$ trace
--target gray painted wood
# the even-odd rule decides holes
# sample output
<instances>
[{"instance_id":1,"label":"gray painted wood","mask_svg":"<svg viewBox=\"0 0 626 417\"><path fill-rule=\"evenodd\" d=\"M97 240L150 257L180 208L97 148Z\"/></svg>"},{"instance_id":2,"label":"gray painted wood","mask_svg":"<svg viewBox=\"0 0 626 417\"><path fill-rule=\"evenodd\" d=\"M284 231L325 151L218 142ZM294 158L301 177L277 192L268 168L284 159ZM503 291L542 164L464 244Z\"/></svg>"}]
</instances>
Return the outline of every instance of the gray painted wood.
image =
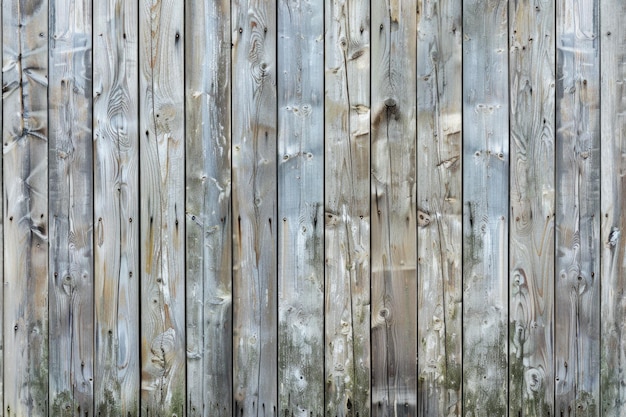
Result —
<instances>
[{"instance_id":1,"label":"gray painted wood","mask_svg":"<svg viewBox=\"0 0 626 417\"><path fill-rule=\"evenodd\" d=\"M463 254L463 391L464 415L507 416L508 347L507 338L508 315L508 189L509 185L508 86L508 43L507 38L508 2L503 0L471 0L463 2Z\"/></svg>"},{"instance_id":2,"label":"gray painted wood","mask_svg":"<svg viewBox=\"0 0 626 417\"><path fill-rule=\"evenodd\" d=\"M141 414L149 416L168 415L185 416L185 363L185 254L184 181L185 177L184 114L184 4L173 0L144 0L139 5L139 30L140 174L141 324Z\"/></svg>"},{"instance_id":3,"label":"gray painted wood","mask_svg":"<svg viewBox=\"0 0 626 417\"><path fill-rule=\"evenodd\" d=\"M95 410L98 416L139 416L140 366L138 336L140 329L139 306L139 203L137 191L139 187L138 144L138 10L136 2L124 0L94 1L94 63L93 99L94 193L94 259L96 378L94 382Z\"/></svg>"},{"instance_id":4,"label":"gray painted wood","mask_svg":"<svg viewBox=\"0 0 626 417\"><path fill-rule=\"evenodd\" d=\"M185 9L186 47L185 51L186 97L186 254L187 292L186 304L187 318L187 408L189 416L213 416L224 417L232 415L232 252L230 151L231 147L230 102L231 44L230 1L195 0L187 3Z\"/></svg>"},{"instance_id":5,"label":"gray painted wood","mask_svg":"<svg viewBox=\"0 0 626 417\"><path fill-rule=\"evenodd\" d=\"M556 4L557 17L556 126L556 204L555 315L555 389L555 414L572 412L579 416L599 416L600 324L600 140L599 95L600 89L599 66L599 0L559 0Z\"/></svg>"},{"instance_id":6,"label":"gray painted wood","mask_svg":"<svg viewBox=\"0 0 626 417\"><path fill-rule=\"evenodd\" d=\"M323 239L324 121L324 64L323 1L279 0L278 5L278 156L278 318L279 322L278 341L278 415L322 417L324 408L324 369L321 365L324 360L324 243Z\"/></svg>"},{"instance_id":7,"label":"gray painted wood","mask_svg":"<svg viewBox=\"0 0 626 417\"><path fill-rule=\"evenodd\" d=\"M368 417L370 413L370 210L369 202L370 188L370 45L369 2L353 0L326 0L324 9L325 17L325 175L325 224L324 228L325 246L325 417L359 416Z\"/></svg>"},{"instance_id":8,"label":"gray painted wood","mask_svg":"<svg viewBox=\"0 0 626 417\"><path fill-rule=\"evenodd\" d=\"M457 0L443 0L437 1L419 0L418 5L417 50L417 152L418 298L418 366L418 413L424 416L460 416L462 403L461 392L462 357L462 193L462 88L460 75L462 70L462 3Z\"/></svg>"},{"instance_id":9,"label":"gray painted wood","mask_svg":"<svg viewBox=\"0 0 626 417\"><path fill-rule=\"evenodd\" d=\"M49 337L52 342L49 346L49 413L56 416L76 416L93 415L94 339L93 236L92 79L92 18L91 1L52 0L49 4L49 111L48 115L49 131L49 240Z\"/></svg>"},{"instance_id":10,"label":"gray painted wood","mask_svg":"<svg viewBox=\"0 0 626 417\"><path fill-rule=\"evenodd\" d=\"M232 127L233 223L234 359L234 416L249 416L276 415L278 396L276 383L277 373L277 332L278 328L277 291L277 99L276 83L277 77L276 47L277 31L275 2L255 0L235 0L231 3L232 51Z\"/></svg>"},{"instance_id":11,"label":"gray painted wood","mask_svg":"<svg viewBox=\"0 0 626 417\"><path fill-rule=\"evenodd\" d=\"M48 135L47 112L48 37L45 29L48 23L48 2L5 1L2 6L3 50L3 126L4 232L4 240L12 243L4 246L4 290L6 294L4 301L4 385L3 394L5 415L47 416L48 384L48 208L48 172L47 145Z\"/></svg>"},{"instance_id":12,"label":"gray painted wood","mask_svg":"<svg viewBox=\"0 0 626 417\"><path fill-rule=\"evenodd\" d=\"M510 204L509 329L509 411L511 415L538 416L554 415L553 401L554 385L553 360L554 332L554 217L555 178L554 166L555 126L555 9L552 1L520 1L509 6L510 59L509 77L510 105Z\"/></svg>"},{"instance_id":13,"label":"gray painted wood","mask_svg":"<svg viewBox=\"0 0 626 417\"><path fill-rule=\"evenodd\" d=\"M626 3L619 1L604 1L600 4L601 80L601 137L602 191L601 198L602 226L601 249L602 253L601 334L601 378L600 382L601 414L607 417L617 417L623 415L626 408L626 328L626 306L623 294L626 289L626 248L622 235L626 227L626 220L624 203L626 196L626 183L623 173L626 168L623 157L626 152L626 102L624 104L626 75L626 29L623 22L626 17Z\"/></svg>"}]
</instances>

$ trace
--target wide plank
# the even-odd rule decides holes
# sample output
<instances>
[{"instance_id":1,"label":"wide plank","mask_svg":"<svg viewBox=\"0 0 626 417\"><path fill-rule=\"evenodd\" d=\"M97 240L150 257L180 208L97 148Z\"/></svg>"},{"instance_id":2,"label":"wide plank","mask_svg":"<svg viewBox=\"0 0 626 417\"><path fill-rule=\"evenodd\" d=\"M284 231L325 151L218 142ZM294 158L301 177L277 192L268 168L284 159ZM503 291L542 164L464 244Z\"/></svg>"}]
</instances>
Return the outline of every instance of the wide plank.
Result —
<instances>
[{"instance_id":1,"label":"wide plank","mask_svg":"<svg viewBox=\"0 0 626 417\"><path fill-rule=\"evenodd\" d=\"M462 404L461 392L462 354L462 168L461 160L462 142L462 3L457 0L420 0L418 4L417 47L417 125L418 295L418 368L418 413L424 416L460 416Z\"/></svg>"},{"instance_id":2,"label":"wide plank","mask_svg":"<svg viewBox=\"0 0 626 417\"><path fill-rule=\"evenodd\" d=\"M323 0L278 0L278 7L278 138L278 266L278 415L322 417L324 408L324 367L319 365L324 362L324 243L323 239L324 141L324 65Z\"/></svg>"},{"instance_id":3,"label":"wide plank","mask_svg":"<svg viewBox=\"0 0 626 417\"><path fill-rule=\"evenodd\" d=\"M4 321L4 349L2 360L6 365L4 372L4 390L0 386L4 399L4 415L47 416L48 386L48 127L47 119L48 111L48 35L44 29L48 24L48 1L27 1L11 0L2 3L3 74L3 174L4 240L11 243L4 246Z\"/></svg>"}]
</instances>

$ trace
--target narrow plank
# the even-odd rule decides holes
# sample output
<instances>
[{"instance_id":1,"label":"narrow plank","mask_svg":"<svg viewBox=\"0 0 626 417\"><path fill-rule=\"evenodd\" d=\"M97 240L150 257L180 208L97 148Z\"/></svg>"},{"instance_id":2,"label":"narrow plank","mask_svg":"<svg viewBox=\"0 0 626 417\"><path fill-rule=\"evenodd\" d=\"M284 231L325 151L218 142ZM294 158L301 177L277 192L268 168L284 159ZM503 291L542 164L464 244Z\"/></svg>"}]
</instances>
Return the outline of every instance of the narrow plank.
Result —
<instances>
[{"instance_id":1,"label":"narrow plank","mask_svg":"<svg viewBox=\"0 0 626 417\"><path fill-rule=\"evenodd\" d=\"M186 43L185 47L186 109L186 225L187 317L187 408L189 416L201 416L232 417L232 269L231 178L231 147L230 102L231 50L230 1L194 0L186 3L185 14Z\"/></svg>"},{"instance_id":2,"label":"narrow plank","mask_svg":"<svg viewBox=\"0 0 626 417\"><path fill-rule=\"evenodd\" d=\"M461 391L462 357L462 170L461 162L462 136L462 3L456 0L418 1L417 51L417 176L419 183L417 188L418 238L418 307L419 314L418 339L419 376L418 385L419 414L425 416L460 416L462 404Z\"/></svg>"},{"instance_id":3,"label":"narrow plank","mask_svg":"<svg viewBox=\"0 0 626 417\"><path fill-rule=\"evenodd\" d=\"M324 410L324 369L321 365L324 360L324 280L323 207L324 81L324 38L323 1L279 0L278 5L278 124L278 220L278 318L279 322L278 345L278 416L322 417Z\"/></svg>"},{"instance_id":4,"label":"narrow plank","mask_svg":"<svg viewBox=\"0 0 626 417\"><path fill-rule=\"evenodd\" d=\"M370 2L357 0L325 0L325 7L325 168L325 227L325 415L329 417L370 416L370 226L369 186L370 160Z\"/></svg>"},{"instance_id":5,"label":"narrow plank","mask_svg":"<svg viewBox=\"0 0 626 417\"><path fill-rule=\"evenodd\" d=\"M503 0L471 0L463 2L463 207L463 409L466 416L480 415L507 416L508 345L507 337L508 315L508 189L509 185L508 90L508 41L507 36L508 2Z\"/></svg>"},{"instance_id":6,"label":"narrow plank","mask_svg":"<svg viewBox=\"0 0 626 417\"><path fill-rule=\"evenodd\" d=\"M49 335L51 342L49 348L49 409L52 416L93 416L94 319L93 254L93 162L92 127L92 1L51 0L49 4L49 145L49 217L50 221L49 274Z\"/></svg>"},{"instance_id":7,"label":"narrow plank","mask_svg":"<svg viewBox=\"0 0 626 417\"><path fill-rule=\"evenodd\" d=\"M184 49L184 3L173 0L145 0L139 4L139 34L140 168L140 191L141 313L141 414L151 416L166 415L185 416L185 363L185 327L184 182Z\"/></svg>"},{"instance_id":8,"label":"narrow plank","mask_svg":"<svg viewBox=\"0 0 626 417\"><path fill-rule=\"evenodd\" d=\"M47 82L48 68L48 38L44 28L48 27L48 9L46 0L40 2L12 0L3 2L2 8L3 48L3 132L4 150L3 154L4 202L4 239L12 244L4 246L4 290L7 296L4 300L4 364L4 411L6 415L47 416L48 384L48 164Z\"/></svg>"},{"instance_id":9,"label":"narrow plank","mask_svg":"<svg viewBox=\"0 0 626 417\"><path fill-rule=\"evenodd\" d=\"M626 167L624 159L626 152L626 90L624 85L626 81L626 29L623 22L626 17L626 3L616 0L610 0L600 3L601 80L601 161L602 166L601 181L602 242L601 305L602 312L601 325L601 373L600 377L601 415L608 417L623 416L626 405L626 300L623 295L626 288L626 247L622 235L626 227L626 220L624 203L626 196L626 180L623 174Z\"/></svg>"},{"instance_id":10,"label":"narrow plank","mask_svg":"<svg viewBox=\"0 0 626 417\"><path fill-rule=\"evenodd\" d=\"M277 31L275 2L262 0L233 0L231 4L233 41L232 60L232 145L233 223L234 359L234 416L277 416L277 331L278 327L277 296L277 175L277 132L276 49Z\"/></svg>"},{"instance_id":11,"label":"narrow plank","mask_svg":"<svg viewBox=\"0 0 626 417\"><path fill-rule=\"evenodd\" d=\"M416 119L416 47L417 0L373 0L372 5L372 73L371 78L372 109L371 206L372 310L372 416L417 415L417 300Z\"/></svg>"},{"instance_id":12,"label":"narrow plank","mask_svg":"<svg viewBox=\"0 0 626 417\"><path fill-rule=\"evenodd\" d=\"M538 416L554 415L553 401L554 385L553 363L554 331L553 311L554 307L554 178L555 56L555 3L524 0L511 4L509 9L510 57L509 79L511 156L510 175L510 249L509 352L509 411L511 415Z\"/></svg>"},{"instance_id":13,"label":"narrow plank","mask_svg":"<svg viewBox=\"0 0 626 417\"><path fill-rule=\"evenodd\" d=\"M599 96L600 92L599 63L599 0L559 0L556 4L557 17L556 132L556 173L555 318L555 397L555 414L586 416L599 415L600 323L600 192L600 139Z\"/></svg>"},{"instance_id":14,"label":"narrow plank","mask_svg":"<svg viewBox=\"0 0 626 417\"><path fill-rule=\"evenodd\" d=\"M137 336L139 332L139 262L138 137L138 13L137 2L125 0L94 1L94 62L99 63L94 68L93 114L94 120L94 217L95 239L94 252L96 379L94 383L95 408L98 416L139 416L139 348Z\"/></svg>"}]
</instances>

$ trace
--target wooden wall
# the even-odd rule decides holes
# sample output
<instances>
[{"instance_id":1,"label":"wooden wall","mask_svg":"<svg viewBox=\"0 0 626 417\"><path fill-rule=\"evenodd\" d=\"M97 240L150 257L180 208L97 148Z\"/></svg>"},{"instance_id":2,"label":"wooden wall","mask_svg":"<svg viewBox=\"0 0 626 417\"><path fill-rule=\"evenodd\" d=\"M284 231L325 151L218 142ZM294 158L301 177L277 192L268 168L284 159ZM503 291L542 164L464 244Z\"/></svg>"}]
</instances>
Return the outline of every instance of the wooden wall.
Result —
<instances>
[{"instance_id":1,"label":"wooden wall","mask_svg":"<svg viewBox=\"0 0 626 417\"><path fill-rule=\"evenodd\" d=\"M504 416L617 417L626 415L626 259L626 213L626 2L613 0L2 0L2 212L0 218L0 301L0 416L125 417L141 416L294 417Z\"/></svg>"}]
</instances>

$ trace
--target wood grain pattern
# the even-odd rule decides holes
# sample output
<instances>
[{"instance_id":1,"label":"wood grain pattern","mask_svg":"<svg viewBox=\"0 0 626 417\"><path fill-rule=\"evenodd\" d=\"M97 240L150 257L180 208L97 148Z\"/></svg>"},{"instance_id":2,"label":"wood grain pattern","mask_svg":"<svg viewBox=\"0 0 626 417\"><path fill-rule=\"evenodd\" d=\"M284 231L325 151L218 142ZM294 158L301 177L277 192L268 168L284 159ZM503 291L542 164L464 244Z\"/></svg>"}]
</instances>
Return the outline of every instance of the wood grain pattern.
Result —
<instances>
[{"instance_id":1,"label":"wood grain pattern","mask_svg":"<svg viewBox=\"0 0 626 417\"><path fill-rule=\"evenodd\" d=\"M139 395L140 369L138 337L140 327L139 310L139 203L137 190L139 186L138 155L138 34L137 30L138 8L136 2L125 0L94 1L94 62L99 63L94 68L93 112L94 126L94 216L95 238L94 253L96 377L94 382L95 410L99 416L139 416Z\"/></svg>"},{"instance_id":2,"label":"wood grain pattern","mask_svg":"<svg viewBox=\"0 0 626 417\"><path fill-rule=\"evenodd\" d=\"M555 347L555 414L570 413L580 416L595 416L599 414L600 324L600 284L598 279L600 270L600 142L599 95L600 89L599 66L599 0L559 0L556 4L557 11L556 140L556 243L555 276Z\"/></svg>"},{"instance_id":3,"label":"wood grain pattern","mask_svg":"<svg viewBox=\"0 0 626 417\"><path fill-rule=\"evenodd\" d=\"M372 4L372 114L371 200L372 316L372 416L415 415L417 411L417 275L416 144L416 45L417 0L374 0Z\"/></svg>"},{"instance_id":4,"label":"wood grain pattern","mask_svg":"<svg viewBox=\"0 0 626 417\"><path fill-rule=\"evenodd\" d=\"M278 153L279 157L278 170L278 318L279 322L278 343L278 415L322 417L324 408L324 367L319 365L324 362L324 272L323 209L324 79L324 64L323 1L279 0L278 5Z\"/></svg>"},{"instance_id":5,"label":"wood grain pattern","mask_svg":"<svg viewBox=\"0 0 626 417\"><path fill-rule=\"evenodd\" d=\"M184 3L172 0L145 0L139 4L140 132L140 178L141 304L141 414L150 416L169 415L185 416L185 409L185 273L184 180L185 176L184 161L185 152L184 141Z\"/></svg>"},{"instance_id":6,"label":"wood grain pattern","mask_svg":"<svg viewBox=\"0 0 626 417\"><path fill-rule=\"evenodd\" d=\"M508 314L508 189L509 185L508 90L508 44L507 40L508 2L503 0L472 0L463 2L463 137L463 327L463 399L465 416L481 415L507 416L508 347L507 338Z\"/></svg>"},{"instance_id":7,"label":"wood grain pattern","mask_svg":"<svg viewBox=\"0 0 626 417\"><path fill-rule=\"evenodd\" d=\"M462 403L461 392L462 357L462 193L462 88L460 75L462 70L462 2L455 0L442 0L436 1L420 0L418 4L417 48L417 138L418 281L418 341L419 375L418 386L419 414L426 416L460 416Z\"/></svg>"},{"instance_id":8,"label":"wood grain pattern","mask_svg":"<svg viewBox=\"0 0 626 417\"><path fill-rule=\"evenodd\" d=\"M621 235L626 229L625 202L626 194L626 180L623 174L626 167L624 159L626 152L626 88L626 28L623 23L626 16L626 3L619 1L604 1L600 4L601 80L601 162L602 166L601 179L602 244L601 305L601 378L600 382L601 414L606 417L617 417L623 415L626 407L626 301L624 294L626 287L626 246Z\"/></svg>"},{"instance_id":9,"label":"wood grain pattern","mask_svg":"<svg viewBox=\"0 0 626 417\"><path fill-rule=\"evenodd\" d=\"M230 87L231 55L230 0L187 2L185 10L186 47L185 52L186 90L186 192L187 350L187 404L189 416L204 416L230 417L232 413L232 280L231 161Z\"/></svg>"},{"instance_id":10,"label":"wood grain pattern","mask_svg":"<svg viewBox=\"0 0 626 417\"><path fill-rule=\"evenodd\" d=\"M92 84L92 18L91 1L52 0L49 4L49 157L49 217L50 221L49 274L49 335L51 342L49 348L49 409L52 416L78 416L93 415L94 339L93 222Z\"/></svg>"},{"instance_id":11,"label":"wood grain pattern","mask_svg":"<svg viewBox=\"0 0 626 417\"><path fill-rule=\"evenodd\" d=\"M554 327L553 315L554 303L554 178L555 56L555 14L554 3L550 1L525 1L517 2L509 8L510 58L509 72L511 165L510 172L510 207L509 328L509 410L512 415L537 416L554 415L553 403L554 381L553 367Z\"/></svg>"},{"instance_id":12,"label":"wood grain pattern","mask_svg":"<svg viewBox=\"0 0 626 417\"><path fill-rule=\"evenodd\" d=\"M325 415L329 417L370 416L370 210L369 203L370 145L370 39L369 2L354 0L325 0L325 178L325 224L324 228L325 254Z\"/></svg>"},{"instance_id":13,"label":"wood grain pattern","mask_svg":"<svg viewBox=\"0 0 626 417\"><path fill-rule=\"evenodd\" d=\"M48 135L47 112L48 36L42 30L48 23L48 5L46 1L13 1L4 1L2 6L3 50L3 138L4 239L11 244L4 246L4 290L7 296L4 300L4 389L4 411L7 415L46 416L48 395L48 240Z\"/></svg>"},{"instance_id":14,"label":"wood grain pattern","mask_svg":"<svg viewBox=\"0 0 626 417\"><path fill-rule=\"evenodd\" d=\"M231 3L233 43L232 103L233 219L234 354L234 416L277 416L277 410L277 338L278 322L277 301L277 212L276 195L277 189L276 164L277 140L276 41L277 37L276 6L275 2L260 0L235 0Z\"/></svg>"}]
</instances>

